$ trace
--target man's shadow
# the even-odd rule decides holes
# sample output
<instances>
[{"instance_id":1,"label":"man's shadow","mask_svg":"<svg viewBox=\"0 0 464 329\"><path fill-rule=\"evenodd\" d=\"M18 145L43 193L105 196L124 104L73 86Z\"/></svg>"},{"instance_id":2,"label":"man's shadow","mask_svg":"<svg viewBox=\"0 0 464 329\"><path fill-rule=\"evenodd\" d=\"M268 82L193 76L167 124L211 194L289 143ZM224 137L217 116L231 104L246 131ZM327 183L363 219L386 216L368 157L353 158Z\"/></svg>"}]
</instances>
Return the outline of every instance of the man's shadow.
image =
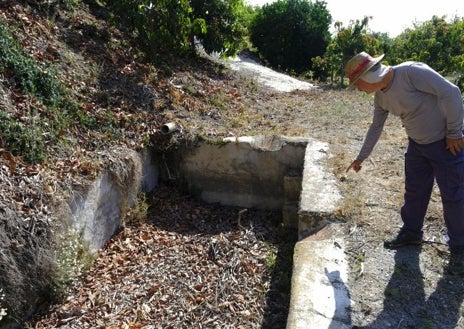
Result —
<instances>
[{"instance_id":1,"label":"man's shadow","mask_svg":"<svg viewBox=\"0 0 464 329\"><path fill-rule=\"evenodd\" d=\"M329 281L332 286L334 291L335 309L332 321L327 329L345 329L349 325L351 325L351 315L349 311L349 306L350 296L349 291L345 283L341 277L339 271L333 271L329 272L325 267L325 273Z\"/></svg>"},{"instance_id":2,"label":"man's shadow","mask_svg":"<svg viewBox=\"0 0 464 329\"><path fill-rule=\"evenodd\" d=\"M426 304L427 307L434 311L434 314L439 314L441 315L439 319L434 319L433 323L436 328L445 329L464 328L464 322L462 318L462 311L463 313L462 305L464 298L464 277L460 276L452 276L444 274L438 282L435 290L429 297Z\"/></svg>"},{"instance_id":3,"label":"man's shadow","mask_svg":"<svg viewBox=\"0 0 464 329\"><path fill-rule=\"evenodd\" d=\"M365 326L355 326L352 328L367 329L406 328L410 325L408 318L419 312L425 307L425 296L423 278L419 263L419 256L422 249L421 246L408 246L397 250L394 257L395 263L392 275L384 291L384 307L381 313L377 317L375 321ZM420 326L418 327L414 326L411 328L423 328Z\"/></svg>"},{"instance_id":4,"label":"man's shadow","mask_svg":"<svg viewBox=\"0 0 464 329\"><path fill-rule=\"evenodd\" d=\"M461 307L464 297L464 277L454 277L444 274L438 282L433 293L427 299L424 287L424 281L429 279L424 277L420 267L419 256L422 250L422 246L409 246L396 250L395 255L395 264L393 273L384 291L384 306L382 311L371 324L359 326L352 326L353 329L360 329L415 328L420 329L425 328L452 329L456 328L461 318ZM342 328L334 315L334 324L329 326L330 329ZM347 325L351 327L351 323L345 322L343 328ZM336 310L335 315L341 310Z\"/></svg>"}]
</instances>

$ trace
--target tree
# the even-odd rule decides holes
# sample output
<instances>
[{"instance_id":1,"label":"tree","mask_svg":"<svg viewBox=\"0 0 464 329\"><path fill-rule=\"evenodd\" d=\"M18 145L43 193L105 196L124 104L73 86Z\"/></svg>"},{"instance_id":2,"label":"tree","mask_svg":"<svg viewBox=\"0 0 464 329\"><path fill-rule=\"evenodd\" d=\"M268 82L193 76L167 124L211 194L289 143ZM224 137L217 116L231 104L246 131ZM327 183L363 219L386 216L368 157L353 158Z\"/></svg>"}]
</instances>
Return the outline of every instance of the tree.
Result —
<instances>
[{"instance_id":1,"label":"tree","mask_svg":"<svg viewBox=\"0 0 464 329\"><path fill-rule=\"evenodd\" d=\"M372 35L367 33L368 24L370 17L366 16L361 20L350 21L350 25L345 28L341 22L334 23L337 29L337 33L328 46L325 54L328 64L328 69L333 81L336 76L339 77L340 85L343 85L344 77L344 73L343 68L345 63L356 54L362 51L365 51L373 55L383 52L380 48L380 41Z\"/></svg>"},{"instance_id":2,"label":"tree","mask_svg":"<svg viewBox=\"0 0 464 329\"><path fill-rule=\"evenodd\" d=\"M431 20L419 24L415 24L413 29L407 29L395 39L390 56L393 64L410 60L415 61L420 61L426 63L442 74L453 80L463 91L464 87L463 75L464 71L464 22L462 18L455 17L454 19L448 22L445 16L441 17L433 16Z\"/></svg>"},{"instance_id":3,"label":"tree","mask_svg":"<svg viewBox=\"0 0 464 329\"><path fill-rule=\"evenodd\" d=\"M242 24L241 16L244 7L243 0L159 0L155 1L149 0L120 0L118 1L107 1L107 5L127 24L129 29L135 32L137 43L149 58L153 59L159 56L173 53L180 55L195 51L195 38L200 40L207 52L212 52L216 51L228 56L235 54L244 42L245 29Z\"/></svg>"},{"instance_id":4,"label":"tree","mask_svg":"<svg viewBox=\"0 0 464 329\"><path fill-rule=\"evenodd\" d=\"M235 55L244 43L244 37L246 30L241 22L241 15L245 15L243 0L190 0L193 11L193 17L196 19L201 19L205 21L206 29L204 33L196 35L201 42L203 46L208 53L215 52L219 52L226 56L231 56Z\"/></svg>"},{"instance_id":5,"label":"tree","mask_svg":"<svg viewBox=\"0 0 464 329\"><path fill-rule=\"evenodd\" d=\"M274 67L299 73L311 70L312 66L311 58L322 55L328 45L330 38L329 28L331 21L331 16L327 9L324 1L309 2L305 0L278 0L278 1L264 6L260 9L251 24L250 29L250 40L264 58Z\"/></svg>"},{"instance_id":6,"label":"tree","mask_svg":"<svg viewBox=\"0 0 464 329\"><path fill-rule=\"evenodd\" d=\"M438 71L445 73L451 73L458 68L453 64L453 58L461 55L464 51L463 39L464 27L463 21L457 18L448 23L444 17L433 16L432 19L423 23L414 25L414 29L408 29L396 38L394 45L394 49L395 62L398 63L407 60L414 60L424 62L428 64Z\"/></svg>"},{"instance_id":7,"label":"tree","mask_svg":"<svg viewBox=\"0 0 464 329\"><path fill-rule=\"evenodd\" d=\"M130 29L136 32L136 38L138 46L142 49L149 58L154 58L159 55L175 52L183 54L189 51L191 47L191 30L192 32L191 8L188 0L159 0L155 1L147 0L121 0L119 1L108 1L107 5L114 10L117 15L124 20Z\"/></svg>"}]
</instances>

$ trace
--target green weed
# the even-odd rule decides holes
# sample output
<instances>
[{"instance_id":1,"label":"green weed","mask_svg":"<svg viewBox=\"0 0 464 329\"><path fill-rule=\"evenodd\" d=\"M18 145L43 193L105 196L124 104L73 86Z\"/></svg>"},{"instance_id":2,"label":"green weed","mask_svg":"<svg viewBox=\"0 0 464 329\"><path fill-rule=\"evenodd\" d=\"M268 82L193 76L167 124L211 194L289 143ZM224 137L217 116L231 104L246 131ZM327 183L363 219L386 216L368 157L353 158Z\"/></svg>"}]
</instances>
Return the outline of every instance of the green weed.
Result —
<instances>
[{"instance_id":1,"label":"green weed","mask_svg":"<svg viewBox=\"0 0 464 329\"><path fill-rule=\"evenodd\" d=\"M16 98L20 98L21 107L14 116L0 109L0 136L1 146L15 155L23 157L28 162L40 162L44 160L46 152L45 146L58 143L70 128L76 127L78 131L93 130L111 136L115 134L115 118L111 112L94 113L94 111L87 111L81 103L73 99L72 94L60 81L57 75L57 70L52 66L44 62L38 62L26 52L5 26L0 25L0 71L5 78L4 82L13 90Z\"/></svg>"},{"instance_id":2,"label":"green weed","mask_svg":"<svg viewBox=\"0 0 464 329\"><path fill-rule=\"evenodd\" d=\"M269 270L270 271L272 272L274 269L276 265L277 261L277 255L273 252L269 252L269 253L266 258L266 263Z\"/></svg>"},{"instance_id":3,"label":"green weed","mask_svg":"<svg viewBox=\"0 0 464 329\"><path fill-rule=\"evenodd\" d=\"M77 232L70 230L68 233L61 237L57 244L55 255L56 261L58 265L58 270L54 277L53 284L54 289L57 295L58 296L62 295L72 282L77 279L90 268L95 258L95 257L90 254L85 246L81 237Z\"/></svg>"},{"instance_id":4,"label":"green weed","mask_svg":"<svg viewBox=\"0 0 464 329\"><path fill-rule=\"evenodd\" d=\"M19 44L10 34L4 25L0 25L0 69L10 86L15 92L15 97L22 97L24 106L23 112L13 117L1 109L0 114L0 128L2 140L6 147L14 154L23 156L27 161L34 162L42 161L44 157L44 146L47 140L55 139L68 125L64 110L72 108L65 96L66 89L55 79L56 71L52 68L47 66L43 63L38 63L30 56L24 52Z\"/></svg>"},{"instance_id":5,"label":"green weed","mask_svg":"<svg viewBox=\"0 0 464 329\"><path fill-rule=\"evenodd\" d=\"M137 200L137 201L134 207L128 210L124 217L123 221L126 225L135 224L140 224L146 222L148 214L149 202L148 204L147 196L143 193L139 193Z\"/></svg>"}]
</instances>

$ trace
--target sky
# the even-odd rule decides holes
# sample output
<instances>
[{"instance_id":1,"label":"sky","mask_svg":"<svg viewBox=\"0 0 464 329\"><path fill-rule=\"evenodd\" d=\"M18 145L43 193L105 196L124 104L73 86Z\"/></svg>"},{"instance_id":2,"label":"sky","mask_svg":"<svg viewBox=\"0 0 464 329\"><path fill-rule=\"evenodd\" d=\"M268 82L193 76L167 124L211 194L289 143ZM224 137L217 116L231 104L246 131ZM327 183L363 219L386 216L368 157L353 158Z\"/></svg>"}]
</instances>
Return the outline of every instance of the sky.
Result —
<instances>
[{"instance_id":1,"label":"sky","mask_svg":"<svg viewBox=\"0 0 464 329\"><path fill-rule=\"evenodd\" d=\"M344 26L348 26L351 20L360 20L367 16L372 16L368 26L372 31L388 33L390 37L395 37L401 33L406 27L412 27L414 22L418 23L430 20L434 14L439 17L445 16L449 19L456 17L454 16L464 17L464 1L460 0L437 0L433 1L417 0L396 0L378 1L372 0L368 1L364 0L324 0L327 4L327 8L332 16L333 23L340 20ZM245 0L245 3L255 6L261 6L267 3L273 2L273 0Z\"/></svg>"}]
</instances>

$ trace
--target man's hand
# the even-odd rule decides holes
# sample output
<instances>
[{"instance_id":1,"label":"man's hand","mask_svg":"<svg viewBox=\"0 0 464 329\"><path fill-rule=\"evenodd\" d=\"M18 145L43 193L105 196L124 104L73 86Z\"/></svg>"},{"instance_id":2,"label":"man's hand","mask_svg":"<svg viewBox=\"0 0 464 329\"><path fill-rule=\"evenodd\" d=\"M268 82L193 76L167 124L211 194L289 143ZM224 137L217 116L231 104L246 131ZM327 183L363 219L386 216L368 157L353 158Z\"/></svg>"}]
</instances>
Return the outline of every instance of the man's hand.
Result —
<instances>
[{"instance_id":1,"label":"man's hand","mask_svg":"<svg viewBox=\"0 0 464 329\"><path fill-rule=\"evenodd\" d=\"M450 151L453 155L457 155L461 150L464 144L464 138L460 138L456 139L446 138L446 149L450 150Z\"/></svg>"},{"instance_id":2,"label":"man's hand","mask_svg":"<svg viewBox=\"0 0 464 329\"><path fill-rule=\"evenodd\" d=\"M351 169L352 169L356 172L359 172L360 171L362 167L361 165L361 161L355 160L354 160L347 169L346 172L347 172Z\"/></svg>"}]
</instances>

